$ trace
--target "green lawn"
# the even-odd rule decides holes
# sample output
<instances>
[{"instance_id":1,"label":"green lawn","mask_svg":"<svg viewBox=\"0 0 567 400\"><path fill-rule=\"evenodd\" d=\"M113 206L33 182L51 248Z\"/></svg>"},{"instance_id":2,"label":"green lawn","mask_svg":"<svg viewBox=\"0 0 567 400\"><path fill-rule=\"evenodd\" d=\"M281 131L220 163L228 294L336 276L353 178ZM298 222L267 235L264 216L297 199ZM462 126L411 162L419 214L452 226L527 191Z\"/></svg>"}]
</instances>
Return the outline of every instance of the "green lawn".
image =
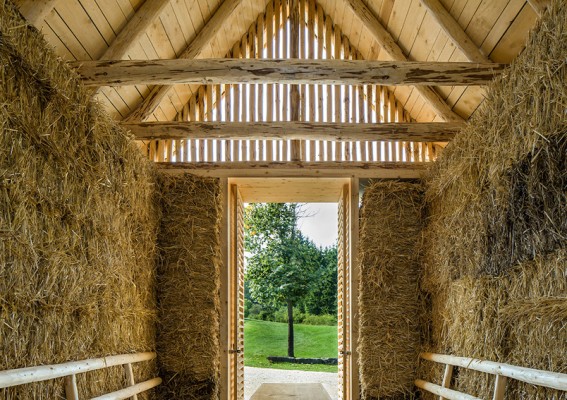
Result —
<instances>
[{"instance_id":1,"label":"green lawn","mask_svg":"<svg viewBox=\"0 0 567 400\"><path fill-rule=\"evenodd\" d=\"M272 364L267 360L266 356L287 356L287 324L274 322L253 320L245 320L245 352L244 357L246 366L265 368L290 369L297 370L331 372L337 372L337 365L314 365L283 363ZM299 358L326 358L337 357L337 326L319 326L294 324L295 340L295 356Z\"/></svg>"}]
</instances>

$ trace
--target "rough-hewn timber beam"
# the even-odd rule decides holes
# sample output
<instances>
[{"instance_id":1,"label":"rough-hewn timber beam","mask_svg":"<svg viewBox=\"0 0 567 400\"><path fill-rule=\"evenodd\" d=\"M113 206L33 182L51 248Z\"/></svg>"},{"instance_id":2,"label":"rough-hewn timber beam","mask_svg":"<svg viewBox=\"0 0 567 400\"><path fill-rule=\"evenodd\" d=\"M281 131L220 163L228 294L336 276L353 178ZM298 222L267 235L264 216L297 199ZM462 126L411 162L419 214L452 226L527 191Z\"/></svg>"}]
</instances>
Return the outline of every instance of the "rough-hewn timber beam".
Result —
<instances>
[{"instance_id":1,"label":"rough-hewn timber beam","mask_svg":"<svg viewBox=\"0 0 567 400\"><path fill-rule=\"evenodd\" d=\"M489 63L492 61L483 54L470 38L459 24L455 20L449 12L444 7L439 0L421 0L422 3L435 19L446 34L450 37L453 42L463 53L469 61L480 63Z\"/></svg>"},{"instance_id":2,"label":"rough-hewn timber beam","mask_svg":"<svg viewBox=\"0 0 567 400\"><path fill-rule=\"evenodd\" d=\"M408 59L389 33L362 0L343 0L346 6L350 8L368 30L382 47L385 52L395 61L407 61ZM446 121L462 121L462 118L454 112L432 88L426 87L416 87L417 91L424 99L435 111L438 115Z\"/></svg>"},{"instance_id":3,"label":"rough-hewn timber beam","mask_svg":"<svg viewBox=\"0 0 567 400\"><path fill-rule=\"evenodd\" d=\"M102 60L121 59L126 55L133 45L139 41L141 37L155 20L159 17L164 9L170 2L170 0L146 0L113 41L100 59Z\"/></svg>"},{"instance_id":4,"label":"rough-hewn timber beam","mask_svg":"<svg viewBox=\"0 0 567 400\"><path fill-rule=\"evenodd\" d=\"M56 5L59 0L25 0L16 2L19 6L19 10L26 19L28 23L32 25L37 26L42 22L53 9Z\"/></svg>"},{"instance_id":5,"label":"rough-hewn timber beam","mask_svg":"<svg viewBox=\"0 0 567 400\"><path fill-rule=\"evenodd\" d=\"M94 61L70 63L83 78L83 82L89 86L113 86L147 84L221 84L248 83L295 84L341 84L362 85L371 84L394 85L483 85L489 82L505 68L505 64L494 64L431 62L404 62L345 60L303 60L295 59L283 60L261 59L228 59L172 60Z\"/></svg>"},{"instance_id":6,"label":"rough-hewn timber beam","mask_svg":"<svg viewBox=\"0 0 567 400\"><path fill-rule=\"evenodd\" d=\"M549 6L550 0L527 0L528 2L534 10L538 15L540 17L548 6Z\"/></svg>"},{"instance_id":7,"label":"rough-hewn timber beam","mask_svg":"<svg viewBox=\"0 0 567 400\"><path fill-rule=\"evenodd\" d=\"M241 4L243 0L224 0L209 20L192 41L180 55L178 59L193 59L198 57L206 46L212 41L228 18ZM167 97L173 88L170 84L165 86L156 86L152 88L149 94L138 107L131 112L125 120L130 121L143 121L149 117L159 106L163 99Z\"/></svg>"},{"instance_id":8,"label":"rough-hewn timber beam","mask_svg":"<svg viewBox=\"0 0 567 400\"><path fill-rule=\"evenodd\" d=\"M351 177L372 178L413 179L421 177L430 163L377 162L295 162L243 162L221 163L198 162L194 163L156 163L160 170L171 173L189 173L202 176L221 177L294 177Z\"/></svg>"},{"instance_id":9,"label":"rough-hewn timber beam","mask_svg":"<svg viewBox=\"0 0 567 400\"><path fill-rule=\"evenodd\" d=\"M261 140L265 139L278 140L304 140L361 141L377 140L394 141L433 142L443 142L451 140L457 132L465 125L461 123L360 123L356 124L348 123L285 122L147 122L143 123L123 123L123 127L131 132L139 140L162 139L167 140L190 139L248 139Z\"/></svg>"}]
</instances>

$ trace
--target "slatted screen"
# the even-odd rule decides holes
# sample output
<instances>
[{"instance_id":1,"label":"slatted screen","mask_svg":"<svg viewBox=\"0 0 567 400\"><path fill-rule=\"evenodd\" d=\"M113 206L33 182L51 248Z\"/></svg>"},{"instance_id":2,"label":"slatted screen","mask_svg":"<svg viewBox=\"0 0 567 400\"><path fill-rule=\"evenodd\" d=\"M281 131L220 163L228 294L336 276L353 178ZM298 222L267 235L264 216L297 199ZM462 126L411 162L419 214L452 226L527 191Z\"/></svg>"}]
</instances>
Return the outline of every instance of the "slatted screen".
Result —
<instances>
[{"instance_id":1,"label":"slatted screen","mask_svg":"<svg viewBox=\"0 0 567 400\"><path fill-rule=\"evenodd\" d=\"M230 399L244 400L244 205L236 184L231 189L231 249L232 255L230 279L231 288L230 303L230 367L231 369L229 387Z\"/></svg>"},{"instance_id":2,"label":"slatted screen","mask_svg":"<svg viewBox=\"0 0 567 400\"><path fill-rule=\"evenodd\" d=\"M177 119L181 121L213 121L252 122L291 121L293 112L290 92L293 85L273 84L222 84L202 86L178 114ZM375 85L299 85L300 99L297 112L299 121L312 122L370 123L410 122L409 114L386 87ZM290 140L195 140L157 140L146 143L149 157L155 161L212 162L255 161L291 161L294 157ZM431 161L434 157L433 144L408 142L360 141L349 142L302 140L299 147L299 160L308 162L329 161L361 161L372 162L383 161L416 162ZM268 3L265 13L259 15L248 31L226 56L232 58L292 58L292 24L290 16L290 0L273 0ZM295 0L299 8L298 54L300 59L330 59L361 60L363 56L314 0Z\"/></svg>"}]
</instances>

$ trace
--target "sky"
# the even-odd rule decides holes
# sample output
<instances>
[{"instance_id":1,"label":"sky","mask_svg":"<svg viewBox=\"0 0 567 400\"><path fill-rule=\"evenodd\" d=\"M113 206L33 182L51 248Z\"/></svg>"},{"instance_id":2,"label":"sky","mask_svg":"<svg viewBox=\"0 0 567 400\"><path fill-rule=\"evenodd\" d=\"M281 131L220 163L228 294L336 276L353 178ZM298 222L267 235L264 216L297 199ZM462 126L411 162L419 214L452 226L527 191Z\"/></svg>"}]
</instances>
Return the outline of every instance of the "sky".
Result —
<instances>
[{"instance_id":1,"label":"sky","mask_svg":"<svg viewBox=\"0 0 567 400\"><path fill-rule=\"evenodd\" d=\"M317 246L327 247L336 243L338 236L338 218L337 213L338 207L338 203L305 203L302 207L307 215L312 216L300 219L299 226L303 234L310 238Z\"/></svg>"}]
</instances>

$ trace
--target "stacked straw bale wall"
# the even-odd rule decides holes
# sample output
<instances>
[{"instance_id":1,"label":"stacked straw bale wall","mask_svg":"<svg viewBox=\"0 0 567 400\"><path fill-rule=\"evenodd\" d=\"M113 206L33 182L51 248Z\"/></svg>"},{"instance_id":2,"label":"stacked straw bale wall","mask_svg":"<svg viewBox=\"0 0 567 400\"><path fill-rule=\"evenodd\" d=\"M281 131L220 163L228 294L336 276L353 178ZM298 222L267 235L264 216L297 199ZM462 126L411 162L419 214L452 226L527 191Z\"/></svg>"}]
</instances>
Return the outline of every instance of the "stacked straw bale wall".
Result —
<instances>
[{"instance_id":1,"label":"stacked straw bale wall","mask_svg":"<svg viewBox=\"0 0 567 400\"><path fill-rule=\"evenodd\" d=\"M83 88L74 74L54 55L35 28L27 26L14 6L5 0L0 0L0 347L0 370L24 367L155 349L155 276L157 220L153 169L127 135L107 117L99 106L91 101L91 93ZM80 398L89 398L124 386L124 371L120 366L101 371L78 375ZM0 390L0 399L47 399L64 398L62 378L57 380ZM146 364L133 366L137 381L156 375L155 366Z\"/></svg>"},{"instance_id":2,"label":"stacked straw bale wall","mask_svg":"<svg viewBox=\"0 0 567 400\"><path fill-rule=\"evenodd\" d=\"M431 309L431 335L427 350L509 363L528 367L567 373L567 134L567 1L554 1L531 35L526 49L503 76L492 84L482 110L476 113L466 128L448 146L427 180L428 224L426 232L424 288L429 294ZM493 379L484 374L461 370L456 378L456 388L484 399L490 397ZM510 381L507 390L508 398L551 399L565 398L567 394ZM421 372L439 384L442 375L440 367L432 368L428 362Z\"/></svg>"},{"instance_id":3,"label":"stacked straw bale wall","mask_svg":"<svg viewBox=\"0 0 567 400\"><path fill-rule=\"evenodd\" d=\"M218 179L194 177L190 175L170 176L163 174L160 178L162 217L158 239L161 257L158 267L158 303L159 313L158 336L158 354L160 373L164 380L159 389L159 397L165 399L218 399L220 360L219 342L220 328L220 230L221 206L220 185Z\"/></svg>"},{"instance_id":4,"label":"stacked straw bale wall","mask_svg":"<svg viewBox=\"0 0 567 400\"><path fill-rule=\"evenodd\" d=\"M358 349L360 356L360 367L362 395L365 399L399 399L412 397L420 345L420 318L423 313L419 290L420 262L419 252L423 220L423 190L420 184L401 182L378 182L365 189L361 214L360 251L361 276L359 301L360 311L360 335Z\"/></svg>"}]
</instances>

